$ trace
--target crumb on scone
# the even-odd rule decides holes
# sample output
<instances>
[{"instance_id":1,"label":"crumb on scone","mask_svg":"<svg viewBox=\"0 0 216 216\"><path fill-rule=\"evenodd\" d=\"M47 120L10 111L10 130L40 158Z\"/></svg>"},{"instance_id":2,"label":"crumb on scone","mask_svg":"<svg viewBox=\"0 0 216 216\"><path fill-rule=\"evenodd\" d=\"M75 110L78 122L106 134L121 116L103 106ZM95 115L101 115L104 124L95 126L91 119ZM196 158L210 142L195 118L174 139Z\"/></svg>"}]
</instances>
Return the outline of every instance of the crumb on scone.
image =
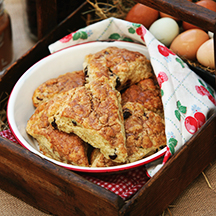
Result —
<instances>
[{"instance_id":1,"label":"crumb on scone","mask_svg":"<svg viewBox=\"0 0 216 216\"><path fill-rule=\"evenodd\" d=\"M67 91L71 89L79 86L83 86L85 84L85 80L83 71L81 70L79 71L75 71L66 73L57 77L58 78L53 78L43 83L39 86L35 90L32 97L33 105L36 107L43 102L47 101L55 95L62 92Z\"/></svg>"}]
</instances>

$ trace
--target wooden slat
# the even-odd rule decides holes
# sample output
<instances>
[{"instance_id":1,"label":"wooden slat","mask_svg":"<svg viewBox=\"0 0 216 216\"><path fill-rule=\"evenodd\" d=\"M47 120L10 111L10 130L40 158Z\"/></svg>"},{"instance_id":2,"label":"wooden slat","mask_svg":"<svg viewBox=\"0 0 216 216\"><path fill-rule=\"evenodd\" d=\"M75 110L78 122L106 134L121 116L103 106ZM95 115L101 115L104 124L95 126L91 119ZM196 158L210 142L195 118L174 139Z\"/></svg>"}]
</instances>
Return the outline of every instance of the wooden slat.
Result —
<instances>
[{"instance_id":1,"label":"wooden slat","mask_svg":"<svg viewBox=\"0 0 216 216\"><path fill-rule=\"evenodd\" d=\"M146 5L162 12L175 16L175 17L188 22L192 24L196 25L206 30L214 32L215 30L216 18L216 14L215 12L205 8L187 0L135 0L135 1Z\"/></svg>"},{"instance_id":2,"label":"wooden slat","mask_svg":"<svg viewBox=\"0 0 216 216\"><path fill-rule=\"evenodd\" d=\"M86 10L87 5L86 1L65 20L61 23L45 37L41 40L13 64L6 70L4 75L0 80L1 83L0 88L0 92L6 92L10 93L13 87L23 73L34 64L41 59L50 54L48 47L50 44L56 41L66 35L76 30L85 26L85 21L81 19L80 20L81 14L82 12ZM76 21L79 20L79 22Z\"/></svg>"},{"instance_id":3,"label":"wooden slat","mask_svg":"<svg viewBox=\"0 0 216 216\"><path fill-rule=\"evenodd\" d=\"M125 202L117 195L101 187L86 180L80 175L59 166L55 165L48 161L30 152L19 145L13 143L1 137L0 138L0 188L8 192L21 199L27 203L39 209L59 216L80 215L96 215L100 212L110 216L117 215L119 209Z\"/></svg>"},{"instance_id":4,"label":"wooden slat","mask_svg":"<svg viewBox=\"0 0 216 216\"><path fill-rule=\"evenodd\" d=\"M38 34L37 36L39 40L41 39L48 33L53 29L56 27L57 23L57 0L36 0L36 6L37 20L37 24Z\"/></svg>"},{"instance_id":5,"label":"wooden slat","mask_svg":"<svg viewBox=\"0 0 216 216\"><path fill-rule=\"evenodd\" d=\"M13 195L18 197L36 208L59 215L101 215L105 214L110 215L159 215L201 172L216 156L216 145L215 141L216 121L216 114L214 114L194 137L176 154L167 163L132 199L125 203L116 195L102 188L87 181L75 173L64 169L44 160L21 147L5 139L0 138L0 187ZM59 39L71 31L74 31L85 26L85 22L80 17L82 11L86 11L87 3L85 3L48 35L40 41L30 50L8 69L0 82L0 92L5 91L9 93L20 76L31 66L39 60L49 54L48 45ZM209 30L216 32L215 21L215 13L213 14L207 10L201 8L199 12L186 0L140 0L136 2L141 2L163 12L173 15L175 14L179 18L201 27L204 25Z\"/></svg>"}]
</instances>

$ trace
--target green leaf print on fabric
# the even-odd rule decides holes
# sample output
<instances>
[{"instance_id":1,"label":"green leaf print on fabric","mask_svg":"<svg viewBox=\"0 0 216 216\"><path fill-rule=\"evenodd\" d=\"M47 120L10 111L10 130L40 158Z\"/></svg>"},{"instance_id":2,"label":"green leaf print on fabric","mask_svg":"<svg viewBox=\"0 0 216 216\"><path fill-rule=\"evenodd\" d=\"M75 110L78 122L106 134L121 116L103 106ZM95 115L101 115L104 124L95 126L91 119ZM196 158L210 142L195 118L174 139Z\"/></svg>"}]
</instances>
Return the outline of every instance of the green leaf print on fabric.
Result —
<instances>
[{"instance_id":1,"label":"green leaf print on fabric","mask_svg":"<svg viewBox=\"0 0 216 216\"><path fill-rule=\"evenodd\" d=\"M181 119L181 115L179 111L177 110L175 110L175 114L176 118L180 121Z\"/></svg>"},{"instance_id":2,"label":"green leaf print on fabric","mask_svg":"<svg viewBox=\"0 0 216 216\"><path fill-rule=\"evenodd\" d=\"M87 39L88 37L87 33L83 31L77 31L79 32L75 32L73 36L73 40L83 39Z\"/></svg>"},{"instance_id":3,"label":"green leaf print on fabric","mask_svg":"<svg viewBox=\"0 0 216 216\"><path fill-rule=\"evenodd\" d=\"M176 106L177 104L177 110L174 111L175 113L176 118L180 121L181 119L181 113L184 114L186 114L187 110L187 107L181 105L180 101L177 101Z\"/></svg>"},{"instance_id":4,"label":"green leaf print on fabric","mask_svg":"<svg viewBox=\"0 0 216 216\"><path fill-rule=\"evenodd\" d=\"M161 88L161 96L165 95L164 94L164 92Z\"/></svg>"},{"instance_id":5,"label":"green leaf print on fabric","mask_svg":"<svg viewBox=\"0 0 216 216\"><path fill-rule=\"evenodd\" d=\"M176 61L181 64L182 68L185 68L184 63L180 58L176 58Z\"/></svg>"},{"instance_id":6,"label":"green leaf print on fabric","mask_svg":"<svg viewBox=\"0 0 216 216\"><path fill-rule=\"evenodd\" d=\"M186 107L181 105L180 101L177 101L177 107L181 113L185 114L187 110L187 108Z\"/></svg>"},{"instance_id":7,"label":"green leaf print on fabric","mask_svg":"<svg viewBox=\"0 0 216 216\"><path fill-rule=\"evenodd\" d=\"M129 33L134 34L136 32L134 28L130 27L128 30Z\"/></svg>"},{"instance_id":8,"label":"green leaf print on fabric","mask_svg":"<svg viewBox=\"0 0 216 216\"><path fill-rule=\"evenodd\" d=\"M121 36L117 33L114 33L110 35L109 38L110 39L112 39L119 40Z\"/></svg>"},{"instance_id":9,"label":"green leaf print on fabric","mask_svg":"<svg viewBox=\"0 0 216 216\"><path fill-rule=\"evenodd\" d=\"M80 38L83 39L87 39L88 37L87 33L83 31L79 32L81 33Z\"/></svg>"},{"instance_id":10,"label":"green leaf print on fabric","mask_svg":"<svg viewBox=\"0 0 216 216\"><path fill-rule=\"evenodd\" d=\"M132 23L132 27L133 26L136 28L140 27L141 25L142 24Z\"/></svg>"},{"instance_id":11,"label":"green leaf print on fabric","mask_svg":"<svg viewBox=\"0 0 216 216\"><path fill-rule=\"evenodd\" d=\"M121 40L125 41L132 42L134 41L130 38L126 37L125 37Z\"/></svg>"},{"instance_id":12,"label":"green leaf print on fabric","mask_svg":"<svg viewBox=\"0 0 216 216\"><path fill-rule=\"evenodd\" d=\"M175 146L176 146L178 141L174 138L170 138L168 142L168 144L170 151L172 155L175 153Z\"/></svg>"}]
</instances>

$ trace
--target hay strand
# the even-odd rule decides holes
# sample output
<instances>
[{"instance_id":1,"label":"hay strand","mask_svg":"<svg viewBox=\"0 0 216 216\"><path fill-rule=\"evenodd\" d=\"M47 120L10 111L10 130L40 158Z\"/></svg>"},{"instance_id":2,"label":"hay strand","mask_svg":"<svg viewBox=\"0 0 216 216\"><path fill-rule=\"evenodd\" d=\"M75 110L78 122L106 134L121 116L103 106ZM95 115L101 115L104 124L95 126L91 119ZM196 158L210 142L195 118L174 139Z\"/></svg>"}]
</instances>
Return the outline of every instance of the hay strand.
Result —
<instances>
[{"instance_id":1,"label":"hay strand","mask_svg":"<svg viewBox=\"0 0 216 216\"><path fill-rule=\"evenodd\" d=\"M83 14L90 13L94 12L95 13L87 23L89 24L92 23L105 19L112 17L118 18L120 19L124 19L129 11L136 3L132 0L108 0L105 2L99 2L96 0L93 2L89 0L86 1L94 8L90 10L83 13Z\"/></svg>"},{"instance_id":2,"label":"hay strand","mask_svg":"<svg viewBox=\"0 0 216 216\"><path fill-rule=\"evenodd\" d=\"M208 186L212 191L213 189L207 177L203 171L202 174L204 177Z\"/></svg>"}]
</instances>

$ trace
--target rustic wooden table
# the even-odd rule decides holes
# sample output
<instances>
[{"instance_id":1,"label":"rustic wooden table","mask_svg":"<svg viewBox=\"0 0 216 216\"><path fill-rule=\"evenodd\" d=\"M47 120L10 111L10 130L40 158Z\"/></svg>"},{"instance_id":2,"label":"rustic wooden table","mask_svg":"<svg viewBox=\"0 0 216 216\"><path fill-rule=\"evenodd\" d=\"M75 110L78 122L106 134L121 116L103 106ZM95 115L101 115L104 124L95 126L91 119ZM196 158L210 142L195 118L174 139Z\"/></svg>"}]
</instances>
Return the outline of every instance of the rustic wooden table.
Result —
<instances>
[{"instance_id":1,"label":"rustic wooden table","mask_svg":"<svg viewBox=\"0 0 216 216\"><path fill-rule=\"evenodd\" d=\"M206 215L211 216L215 215L216 209L216 160L208 166L206 170L197 177L188 187L169 207L163 215L171 215L175 216L182 215ZM23 13L23 9L22 0L5 0L5 7L11 16L12 24L13 37L14 49L15 60L21 56L36 43L31 40L26 31L24 25ZM16 198L2 190L0 190L0 215L8 215L12 216L31 215L44 216L48 214L46 214L28 205L22 201Z\"/></svg>"}]
</instances>

